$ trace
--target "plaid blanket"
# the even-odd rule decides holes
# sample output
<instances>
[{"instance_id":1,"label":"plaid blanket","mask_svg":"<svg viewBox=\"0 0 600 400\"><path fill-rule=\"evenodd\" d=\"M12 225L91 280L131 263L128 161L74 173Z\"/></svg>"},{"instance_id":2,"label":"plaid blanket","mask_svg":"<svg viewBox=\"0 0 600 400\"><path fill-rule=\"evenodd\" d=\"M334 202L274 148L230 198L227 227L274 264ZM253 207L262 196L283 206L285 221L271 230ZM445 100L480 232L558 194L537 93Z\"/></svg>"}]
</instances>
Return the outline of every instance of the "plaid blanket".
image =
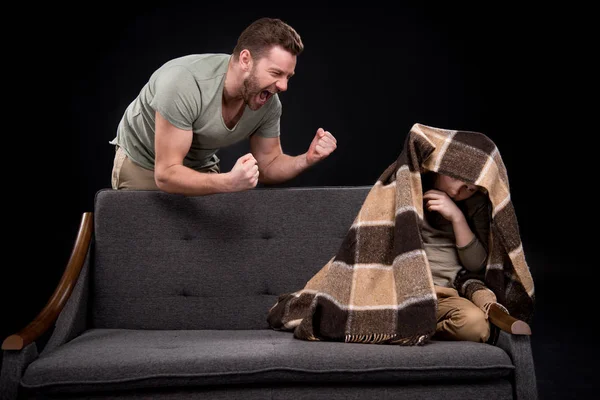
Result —
<instances>
[{"instance_id":1,"label":"plaid blanket","mask_svg":"<svg viewBox=\"0 0 600 400\"><path fill-rule=\"evenodd\" d=\"M486 135L477 132L450 130L415 123L406 138L403 149L398 158L380 176L370 191L336 254L298 291L281 295L268 312L268 322L272 329L293 331L297 339L409 345L425 344L435 332L437 299L420 232L423 222L423 206L421 174L428 171L442 173L479 186L487 193L492 205L492 216L487 267L478 275L463 269L455 281L455 286L461 295L473 301L480 290L491 291L512 316L529 322L533 313L534 285L524 254L517 221L510 194L507 172L497 147Z\"/></svg>"}]
</instances>

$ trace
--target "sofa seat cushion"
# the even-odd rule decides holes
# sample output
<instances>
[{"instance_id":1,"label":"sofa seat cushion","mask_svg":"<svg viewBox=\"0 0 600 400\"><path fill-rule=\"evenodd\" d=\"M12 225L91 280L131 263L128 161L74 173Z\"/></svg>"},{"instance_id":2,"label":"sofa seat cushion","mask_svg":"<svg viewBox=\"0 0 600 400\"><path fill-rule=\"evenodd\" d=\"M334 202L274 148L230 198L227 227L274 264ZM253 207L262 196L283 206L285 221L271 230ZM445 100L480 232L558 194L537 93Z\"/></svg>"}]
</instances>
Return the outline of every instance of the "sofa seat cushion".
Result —
<instances>
[{"instance_id":1,"label":"sofa seat cushion","mask_svg":"<svg viewBox=\"0 0 600 400\"><path fill-rule=\"evenodd\" d=\"M291 333L268 330L142 330L94 329L47 353L43 353L27 367L21 383L23 387L37 391L77 392L147 388L244 384L254 383L259 384L290 382L361 382L394 383L450 380L457 383L463 381L483 381L511 377L514 367L508 355L500 348L482 343L434 341L423 346L409 347L386 345L328 342L308 342L293 338Z\"/></svg>"}]
</instances>

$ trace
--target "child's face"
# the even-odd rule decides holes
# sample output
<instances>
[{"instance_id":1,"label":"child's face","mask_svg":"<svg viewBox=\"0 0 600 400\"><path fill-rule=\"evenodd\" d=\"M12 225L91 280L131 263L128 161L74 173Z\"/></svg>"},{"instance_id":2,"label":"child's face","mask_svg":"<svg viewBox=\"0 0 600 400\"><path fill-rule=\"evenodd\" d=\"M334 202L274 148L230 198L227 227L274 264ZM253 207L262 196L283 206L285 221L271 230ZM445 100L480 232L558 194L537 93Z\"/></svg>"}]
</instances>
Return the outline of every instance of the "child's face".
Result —
<instances>
[{"instance_id":1,"label":"child's face","mask_svg":"<svg viewBox=\"0 0 600 400\"><path fill-rule=\"evenodd\" d=\"M469 184L462 181L446 175L437 174L434 185L436 189L443 191L450 197L455 201L459 201L464 200L470 197L478 190L476 185Z\"/></svg>"}]
</instances>

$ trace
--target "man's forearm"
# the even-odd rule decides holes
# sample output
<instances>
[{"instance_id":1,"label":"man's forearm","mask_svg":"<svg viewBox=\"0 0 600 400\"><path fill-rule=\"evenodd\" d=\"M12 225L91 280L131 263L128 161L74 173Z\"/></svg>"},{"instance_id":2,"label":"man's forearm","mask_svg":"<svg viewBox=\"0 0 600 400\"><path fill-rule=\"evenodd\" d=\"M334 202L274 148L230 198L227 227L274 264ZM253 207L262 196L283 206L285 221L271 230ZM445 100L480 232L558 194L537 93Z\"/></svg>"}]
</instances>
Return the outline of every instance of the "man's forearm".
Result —
<instances>
[{"instance_id":1,"label":"man's forearm","mask_svg":"<svg viewBox=\"0 0 600 400\"><path fill-rule=\"evenodd\" d=\"M275 184L284 182L297 176L310 167L306 158L306 153L296 156L290 156L285 154L281 154L274 158L267 166L260 170L259 181L265 184Z\"/></svg>"},{"instance_id":2,"label":"man's forearm","mask_svg":"<svg viewBox=\"0 0 600 400\"><path fill-rule=\"evenodd\" d=\"M168 168L161 173L155 176L155 180L159 189L165 192L190 196L199 196L232 191L228 174L198 172L182 165L176 165Z\"/></svg>"}]
</instances>

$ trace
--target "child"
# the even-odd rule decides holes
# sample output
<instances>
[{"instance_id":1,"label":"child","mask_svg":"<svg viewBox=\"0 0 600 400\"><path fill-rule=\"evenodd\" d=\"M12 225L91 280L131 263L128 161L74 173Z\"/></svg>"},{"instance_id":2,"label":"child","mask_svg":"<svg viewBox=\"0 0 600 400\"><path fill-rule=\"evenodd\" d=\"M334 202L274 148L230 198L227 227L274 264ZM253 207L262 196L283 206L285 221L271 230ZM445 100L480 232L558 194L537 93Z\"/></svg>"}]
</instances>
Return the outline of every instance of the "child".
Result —
<instances>
[{"instance_id":1,"label":"child","mask_svg":"<svg viewBox=\"0 0 600 400\"><path fill-rule=\"evenodd\" d=\"M482 271L485 267L488 254L488 238L490 229L491 209L487 195L476 186L443 174L427 172L422 175L423 186L424 222L421 232L438 300L436 332L434 338L446 340L464 340L480 342L486 342L490 335L490 328L485 312L468 299L461 297L454 287L454 281L460 270L464 268L472 272ZM491 293L490 303L496 301L495 296Z\"/></svg>"},{"instance_id":2,"label":"child","mask_svg":"<svg viewBox=\"0 0 600 400\"><path fill-rule=\"evenodd\" d=\"M383 171L370 191L336 254L298 291L282 294L269 310L268 323L274 329L293 330L296 338L307 340L333 340L351 343L382 343L408 346L425 344L430 338L495 343L501 329L512 334L531 334L528 324L532 317L535 294L532 277L524 254L516 216L510 197L507 172L497 147L486 135L477 132L450 130L415 124L406 138L404 147L398 158Z\"/></svg>"}]
</instances>

